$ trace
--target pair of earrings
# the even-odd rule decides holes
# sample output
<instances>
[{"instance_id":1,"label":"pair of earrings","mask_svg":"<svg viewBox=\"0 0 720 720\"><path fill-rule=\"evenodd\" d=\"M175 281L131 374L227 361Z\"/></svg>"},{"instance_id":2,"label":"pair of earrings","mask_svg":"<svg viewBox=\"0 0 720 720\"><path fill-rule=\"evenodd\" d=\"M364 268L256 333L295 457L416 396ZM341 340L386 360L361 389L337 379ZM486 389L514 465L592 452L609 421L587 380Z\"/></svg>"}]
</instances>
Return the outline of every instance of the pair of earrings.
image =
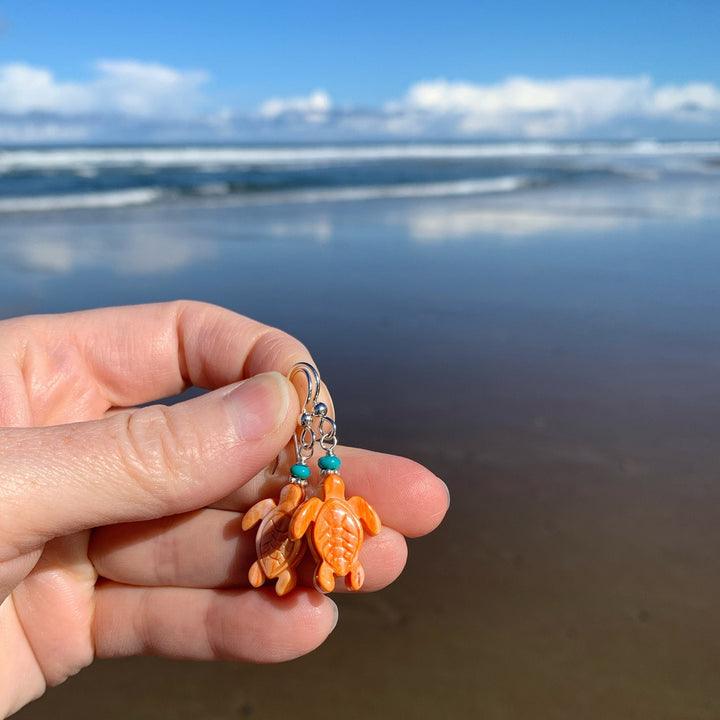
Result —
<instances>
[{"instance_id":1,"label":"pair of earrings","mask_svg":"<svg viewBox=\"0 0 720 720\"><path fill-rule=\"evenodd\" d=\"M365 531L372 535L378 534L382 526L379 516L366 500L356 495L346 500L344 484L338 472L342 462L334 453L337 443L336 424L328 415L328 407L319 400L322 384L317 370L309 363L301 362L294 365L288 376L291 381L299 372L304 375L308 388L295 435L296 463L291 467L289 481L282 489L278 500L268 498L253 505L243 517L242 528L247 531L259 523L256 538L257 559L249 569L250 584L258 588L268 579L277 579L275 589L278 596L286 595L295 587L297 580L297 567L309 546L316 563L313 585L322 592L331 592L335 587L335 577L344 577L346 588L358 591L364 582L364 570L359 558ZM322 500L319 496L306 497L312 472L307 463L313 455L317 443L325 453L318 461L322 479Z\"/></svg>"}]
</instances>

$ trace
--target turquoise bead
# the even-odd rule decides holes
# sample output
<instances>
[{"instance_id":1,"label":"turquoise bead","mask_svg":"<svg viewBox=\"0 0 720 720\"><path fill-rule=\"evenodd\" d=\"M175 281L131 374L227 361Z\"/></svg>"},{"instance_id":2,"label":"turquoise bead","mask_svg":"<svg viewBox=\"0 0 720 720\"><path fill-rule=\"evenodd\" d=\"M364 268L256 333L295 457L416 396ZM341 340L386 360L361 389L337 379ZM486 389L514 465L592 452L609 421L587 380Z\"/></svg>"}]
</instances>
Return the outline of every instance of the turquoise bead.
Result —
<instances>
[{"instance_id":1,"label":"turquoise bead","mask_svg":"<svg viewBox=\"0 0 720 720\"><path fill-rule=\"evenodd\" d=\"M325 470L337 470L341 465L341 459L333 455L327 455L322 457L318 461L318 465L320 469Z\"/></svg>"},{"instance_id":2,"label":"turquoise bead","mask_svg":"<svg viewBox=\"0 0 720 720\"><path fill-rule=\"evenodd\" d=\"M311 474L310 468L304 465L300 464L296 464L291 467L290 472L293 477L300 479L308 479Z\"/></svg>"}]
</instances>

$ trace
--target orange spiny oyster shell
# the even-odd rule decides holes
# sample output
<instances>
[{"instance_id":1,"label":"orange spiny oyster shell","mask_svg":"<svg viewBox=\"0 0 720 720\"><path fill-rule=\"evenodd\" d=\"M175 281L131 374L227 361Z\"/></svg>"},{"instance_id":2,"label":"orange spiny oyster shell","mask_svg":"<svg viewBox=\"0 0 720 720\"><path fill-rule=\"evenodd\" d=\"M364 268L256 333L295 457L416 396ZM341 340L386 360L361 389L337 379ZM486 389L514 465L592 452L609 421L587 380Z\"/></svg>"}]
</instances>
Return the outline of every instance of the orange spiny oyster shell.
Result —
<instances>
[{"instance_id":1,"label":"orange spiny oyster shell","mask_svg":"<svg viewBox=\"0 0 720 720\"><path fill-rule=\"evenodd\" d=\"M335 575L345 576L357 561L363 542L363 531L360 522L345 499L332 498L324 502L315 521L312 533L313 545L318 555L330 565Z\"/></svg>"},{"instance_id":2,"label":"orange spiny oyster shell","mask_svg":"<svg viewBox=\"0 0 720 720\"><path fill-rule=\"evenodd\" d=\"M270 579L277 578L281 573L298 563L303 549L302 542L290 540L288 533L291 517L279 509L275 509L264 518L258 530L256 538L256 548L258 556L258 561L266 577Z\"/></svg>"},{"instance_id":3,"label":"orange spiny oyster shell","mask_svg":"<svg viewBox=\"0 0 720 720\"><path fill-rule=\"evenodd\" d=\"M248 575L251 584L255 587L259 587L268 579L277 579L275 590L278 595L285 595L296 586L297 577L295 569L305 552L304 543L300 540L294 540L289 537L289 529L293 514L304 498L304 490L296 484L288 484L283 489L278 503L271 499L261 501L250 508L243 518L242 524L243 530L248 530L260 521L256 536L256 547L257 559L250 568Z\"/></svg>"},{"instance_id":4,"label":"orange spiny oyster shell","mask_svg":"<svg viewBox=\"0 0 720 720\"><path fill-rule=\"evenodd\" d=\"M335 576L344 577L347 589L358 590L364 582L364 570L358 558L364 539L363 526L371 534L377 534L382 527L376 511L362 498L357 495L346 500L343 481L337 473L331 473L326 476L323 486L324 500L316 497L309 499L300 506L293 516L289 533L291 539L298 540L303 537L313 523L310 547L317 561L315 584L318 589L329 593L335 588Z\"/></svg>"}]
</instances>

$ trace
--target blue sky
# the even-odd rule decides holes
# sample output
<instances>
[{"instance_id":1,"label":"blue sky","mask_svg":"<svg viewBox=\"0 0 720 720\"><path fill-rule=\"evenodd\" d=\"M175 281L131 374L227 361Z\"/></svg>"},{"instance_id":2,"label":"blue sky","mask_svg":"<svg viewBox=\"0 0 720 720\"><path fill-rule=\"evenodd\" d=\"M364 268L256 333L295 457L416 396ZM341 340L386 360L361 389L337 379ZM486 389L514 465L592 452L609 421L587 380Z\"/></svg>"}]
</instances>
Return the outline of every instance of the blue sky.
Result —
<instances>
[{"instance_id":1,"label":"blue sky","mask_svg":"<svg viewBox=\"0 0 720 720\"><path fill-rule=\"evenodd\" d=\"M717 137L720 133L720 3L715 0L672 2L665 0L608 0L602 3L554 2L380 2L201 2L126 0L120 4L84 0L0 0L0 142L116 138L281 139L377 137L553 137L632 136Z\"/></svg>"}]
</instances>

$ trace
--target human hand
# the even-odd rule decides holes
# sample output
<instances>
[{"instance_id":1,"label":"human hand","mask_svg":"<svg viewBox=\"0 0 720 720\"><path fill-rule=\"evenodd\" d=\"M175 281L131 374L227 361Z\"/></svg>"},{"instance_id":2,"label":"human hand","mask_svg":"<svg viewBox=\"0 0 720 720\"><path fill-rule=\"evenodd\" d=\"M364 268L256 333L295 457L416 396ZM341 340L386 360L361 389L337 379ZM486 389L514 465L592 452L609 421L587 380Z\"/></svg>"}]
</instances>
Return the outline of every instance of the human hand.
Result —
<instances>
[{"instance_id":1,"label":"human hand","mask_svg":"<svg viewBox=\"0 0 720 720\"><path fill-rule=\"evenodd\" d=\"M280 661L303 655L319 645L333 629L337 611L333 601L312 589L311 567L301 571L299 586L286 598L277 598L272 588L248 589L247 569L254 558L254 534L240 531L242 513L260 498L273 495L284 482L282 468L274 475L269 468L293 434L300 405L286 374L296 362L310 359L305 347L288 335L223 309L197 303L180 302L0 321L0 717L7 716L99 657L153 654L175 658ZM360 494L376 507L385 525L379 536L366 539L362 556L368 591L388 585L402 570L407 553L403 536L425 535L439 523L447 508L446 487L428 471L409 460L343 448L343 474L350 494ZM192 385L213 391L173 406L134 407L173 395Z\"/></svg>"}]
</instances>

